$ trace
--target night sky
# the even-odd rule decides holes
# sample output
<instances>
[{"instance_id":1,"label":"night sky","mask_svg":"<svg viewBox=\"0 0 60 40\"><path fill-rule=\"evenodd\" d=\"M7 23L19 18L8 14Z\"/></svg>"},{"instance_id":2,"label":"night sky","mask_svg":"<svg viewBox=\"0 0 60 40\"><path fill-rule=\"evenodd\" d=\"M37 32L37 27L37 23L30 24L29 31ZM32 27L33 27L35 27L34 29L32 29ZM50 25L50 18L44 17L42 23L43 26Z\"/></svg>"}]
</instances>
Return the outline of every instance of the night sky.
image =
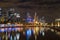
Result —
<instances>
[{"instance_id":1,"label":"night sky","mask_svg":"<svg viewBox=\"0 0 60 40\"><path fill-rule=\"evenodd\" d=\"M21 14L21 16L22 14L25 18L26 12L30 12L33 17L33 15L36 11L37 13L37 17L38 15L40 19L43 15L44 16L46 21L49 22L51 22L55 20L53 19L60 18L60 0L0 0L0 7L7 8L12 7L17 8L17 11L18 9Z\"/></svg>"}]
</instances>

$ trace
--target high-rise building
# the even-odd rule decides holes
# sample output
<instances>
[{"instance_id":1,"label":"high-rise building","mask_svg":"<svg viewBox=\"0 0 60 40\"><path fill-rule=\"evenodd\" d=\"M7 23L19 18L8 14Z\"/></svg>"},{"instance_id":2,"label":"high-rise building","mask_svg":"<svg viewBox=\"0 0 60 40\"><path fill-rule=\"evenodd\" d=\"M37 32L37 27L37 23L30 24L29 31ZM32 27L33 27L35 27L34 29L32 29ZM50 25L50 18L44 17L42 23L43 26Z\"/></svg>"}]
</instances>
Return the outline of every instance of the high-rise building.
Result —
<instances>
[{"instance_id":1,"label":"high-rise building","mask_svg":"<svg viewBox=\"0 0 60 40\"><path fill-rule=\"evenodd\" d=\"M29 13L27 13L27 15L26 22L31 23L29 22L33 22L33 18L31 17Z\"/></svg>"}]
</instances>

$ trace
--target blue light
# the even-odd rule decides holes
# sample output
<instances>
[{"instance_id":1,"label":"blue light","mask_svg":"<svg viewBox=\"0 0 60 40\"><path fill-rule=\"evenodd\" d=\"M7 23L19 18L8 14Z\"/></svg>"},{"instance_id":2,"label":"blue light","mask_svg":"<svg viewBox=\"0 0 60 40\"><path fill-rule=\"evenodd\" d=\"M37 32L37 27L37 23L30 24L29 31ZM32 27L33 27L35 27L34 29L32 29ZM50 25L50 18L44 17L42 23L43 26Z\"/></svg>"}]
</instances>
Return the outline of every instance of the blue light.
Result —
<instances>
[{"instance_id":1,"label":"blue light","mask_svg":"<svg viewBox=\"0 0 60 40\"><path fill-rule=\"evenodd\" d=\"M31 34L31 30L27 30L27 35L30 36Z\"/></svg>"},{"instance_id":2,"label":"blue light","mask_svg":"<svg viewBox=\"0 0 60 40\"><path fill-rule=\"evenodd\" d=\"M4 30L4 32L7 32L7 30Z\"/></svg>"},{"instance_id":3,"label":"blue light","mask_svg":"<svg viewBox=\"0 0 60 40\"><path fill-rule=\"evenodd\" d=\"M15 28L11 28L12 31L17 30Z\"/></svg>"},{"instance_id":4,"label":"blue light","mask_svg":"<svg viewBox=\"0 0 60 40\"><path fill-rule=\"evenodd\" d=\"M5 30L1 30L0 28L0 32L7 32L7 30L3 29Z\"/></svg>"},{"instance_id":5,"label":"blue light","mask_svg":"<svg viewBox=\"0 0 60 40\"><path fill-rule=\"evenodd\" d=\"M29 39L32 34L32 30L28 29L27 31L26 29L26 39L29 40Z\"/></svg>"},{"instance_id":6,"label":"blue light","mask_svg":"<svg viewBox=\"0 0 60 40\"><path fill-rule=\"evenodd\" d=\"M15 28L8 28L7 31L9 32L13 31L17 31L17 29Z\"/></svg>"},{"instance_id":7,"label":"blue light","mask_svg":"<svg viewBox=\"0 0 60 40\"><path fill-rule=\"evenodd\" d=\"M7 31L10 32L12 31L11 28L8 28Z\"/></svg>"},{"instance_id":8,"label":"blue light","mask_svg":"<svg viewBox=\"0 0 60 40\"><path fill-rule=\"evenodd\" d=\"M34 20L32 18L28 18L27 17L26 22L32 22Z\"/></svg>"},{"instance_id":9,"label":"blue light","mask_svg":"<svg viewBox=\"0 0 60 40\"><path fill-rule=\"evenodd\" d=\"M13 28L15 29L16 32L17 30L17 28Z\"/></svg>"}]
</instances>

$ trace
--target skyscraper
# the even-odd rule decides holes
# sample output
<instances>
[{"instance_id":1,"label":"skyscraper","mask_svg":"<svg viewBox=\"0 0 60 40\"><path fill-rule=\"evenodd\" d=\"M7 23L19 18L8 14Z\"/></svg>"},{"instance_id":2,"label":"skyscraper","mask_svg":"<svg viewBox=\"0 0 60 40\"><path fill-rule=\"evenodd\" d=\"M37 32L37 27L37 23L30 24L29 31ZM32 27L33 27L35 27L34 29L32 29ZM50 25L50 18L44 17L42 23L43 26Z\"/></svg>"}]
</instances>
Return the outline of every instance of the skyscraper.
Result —
<instances>
[{"instance_id":1,"label":"skyscraper","mask_svg":"<svg viewBox=\"0 0 60 40\"><path fill-rule=\"evenodd\" d=\"M28 11L26 21L26 22L30 23L28 22L33 22L33 19L30 15Z\"/></svg>"}]
</instances>

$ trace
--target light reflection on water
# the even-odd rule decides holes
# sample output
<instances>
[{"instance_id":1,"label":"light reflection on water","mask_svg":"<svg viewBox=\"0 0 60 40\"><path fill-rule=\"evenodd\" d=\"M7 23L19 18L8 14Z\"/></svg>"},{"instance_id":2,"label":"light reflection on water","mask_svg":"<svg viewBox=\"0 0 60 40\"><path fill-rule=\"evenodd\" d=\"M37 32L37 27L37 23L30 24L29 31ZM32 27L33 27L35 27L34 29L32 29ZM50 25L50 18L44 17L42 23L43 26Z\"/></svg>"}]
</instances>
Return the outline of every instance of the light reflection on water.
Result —
<instances>
[{"instance_id":1,"label":"light reflection on water","mask_svg":"<svg viewBox=\"0 0 60 40\"><path fill-rule=\"evenodd\" d=\"M8 36L8 38L10 38L10 40L13 40L13 39L16 40L16 39L19 40L20 37L20 33L17 33L17 31L14 31L14 30L18 30L19 32L21 31L23 31L23 28L9 28L9 29L6 29L10 31L10 34L6 31L7 32L7 35L5 34L6 36ZM34 28L28 28L28 30L26 30L27 31L27 34L25 33L26 37L30 38L28 36L31 36L33 33L34 35L38 35L39 30L41 34L42 33L42 36L44 36L46 34L44 33L44 28L42 28L42 30L39 27L34 27ZM15 34L16 33L14 37L12 37L12 35L10 35L12 30L13 30ZM4 29L2 29L3 32L4 32ZM19 31L19 30L21 30ZM1 29L0 29L1 30ZM42 31L42 32L41 32Z\"/></svg>"}]
</instances>

